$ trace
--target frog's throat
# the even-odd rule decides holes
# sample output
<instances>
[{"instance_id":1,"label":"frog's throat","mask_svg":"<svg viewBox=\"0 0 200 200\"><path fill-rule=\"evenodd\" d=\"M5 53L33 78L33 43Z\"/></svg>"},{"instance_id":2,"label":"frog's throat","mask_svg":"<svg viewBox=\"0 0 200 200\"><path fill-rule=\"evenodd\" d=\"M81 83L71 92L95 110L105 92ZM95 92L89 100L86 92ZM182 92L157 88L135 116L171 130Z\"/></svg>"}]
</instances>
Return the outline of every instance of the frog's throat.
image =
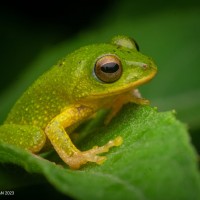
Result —
<instances>
[{"instance_id":1,"label":"frog's throat","mask_svg":"<svg viewBox=\"0 0 200 200\"><path fill-rule=\"evenodd\" d=\"M156 75L157 71L156 70L149 75L148 76L141 79L132 83L130 83L127 85L123 86L120 88L116 89L111 92L105 93L101 92L103 93L92 94L88 99L93 99L106 97L111 96L118 95L136 88L139 86L144 84L149 81Z\"/></svg>"}]
</instances>

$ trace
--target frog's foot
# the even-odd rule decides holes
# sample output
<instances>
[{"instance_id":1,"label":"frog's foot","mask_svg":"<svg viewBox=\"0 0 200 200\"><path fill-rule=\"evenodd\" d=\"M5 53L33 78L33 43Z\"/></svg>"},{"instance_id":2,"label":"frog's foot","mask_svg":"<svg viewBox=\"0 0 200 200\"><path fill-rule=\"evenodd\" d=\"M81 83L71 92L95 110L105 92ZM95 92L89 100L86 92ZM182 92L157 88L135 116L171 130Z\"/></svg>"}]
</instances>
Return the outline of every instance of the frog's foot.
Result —
<instances>
[{"instance_id":1,"label":"frog's foot","mask_svg":"<svg viewBox=\"0 0 200 200\"><path fill-rule=\"evenodd\" d=\"M66 159L64 159L66 163L71 167L69 168L75 169L79 169L81 165L85 164L88 162L93 162L99 164L99 165L103 163L106 159L106 157L104 156L98 156L98 154L104 153L109 151L110 148L116 146L120 146L122 143L122 137L119 136L113 140L109 141L108 143L101 147L95 146L91 149L86 151L80 152L74 152L72 156L67 156Z\"/></svg>"}]
</instances>

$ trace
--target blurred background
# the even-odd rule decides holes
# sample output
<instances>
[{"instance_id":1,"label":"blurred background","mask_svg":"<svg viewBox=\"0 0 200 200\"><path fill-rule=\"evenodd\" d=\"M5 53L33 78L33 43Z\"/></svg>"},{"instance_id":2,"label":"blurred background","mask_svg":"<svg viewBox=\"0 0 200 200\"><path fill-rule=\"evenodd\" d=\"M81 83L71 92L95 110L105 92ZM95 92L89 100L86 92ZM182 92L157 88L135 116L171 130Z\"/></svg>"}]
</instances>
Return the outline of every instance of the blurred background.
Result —
<instances>
[{"instance_id":1,"label":"blurred background","mask_svg":"<svg viewBox=\"0 0 200 200\"><path fill-rule=\"evenodd\" d=\"M152 106L156 106L161 111L175 110L177 114L177 118L186 124L192 139L195 149L200 152L200 1L196 0L184 1L186 0L170 0L166 1L152 0L149 4L148 0L137 1L133 0L98 0L94 1L90 0L81 1L73 0L68 5L57 1L53 3L44 4L34 1L8 3L0 6L0 42L1 46L0 63L0 121L3 122L9 110L16 100L31 83L41 74L53 65L61 58L81 46L101 42L109 42L114 35L121 34L129 36L135 39L139 45L141 52L153 58L158 66L158 73L155 79L150 83L141 87L142 95L151 101ZM42 192L40 186L28 189L40 192L44 195L44 187Z\"/></svg>"}]
</instances>

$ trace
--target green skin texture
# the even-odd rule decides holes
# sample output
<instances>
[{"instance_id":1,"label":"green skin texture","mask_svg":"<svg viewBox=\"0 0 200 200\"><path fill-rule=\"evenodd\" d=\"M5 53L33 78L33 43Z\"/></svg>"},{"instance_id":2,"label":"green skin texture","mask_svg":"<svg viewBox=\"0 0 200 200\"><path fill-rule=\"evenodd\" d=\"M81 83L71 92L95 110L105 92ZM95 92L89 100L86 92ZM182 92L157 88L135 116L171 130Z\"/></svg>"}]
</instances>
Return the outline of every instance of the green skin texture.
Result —
<instances>
[{"instance_id":1,"label":"green skin texture","mask_svg":"<svg viewBox=\"0 0 200 200\"><path fill-rule=\"evenodd\" d=\"M93 102L96 111L102 107L99 104L99 99L106 100L106 97L109 101L110 96L123 93L123 91L141 80L148 78L152 74L156 72L156 66L150 58L138 52L133 41L124 36L118 36L113 38L112 43L96 44L83 47L66 56L66 57L61 60L48 71L38 78L33 84L20 98L13 107L4 123L0 128L0 135L1 141L16 145L34 152L40 152L47 142L44 131L49 122L69 106L82 102ZM115 55L119 58L123 67L123 71L120 79L112 83L105 83L99 80L94 73L94 67L97 59L105 55L111 55ZM136 62L145 63L148 67L144 69L143 67L133 64ZM141 81L141 83L136 84L133 88L144 83Z\"/></svg>"}]
</instances>

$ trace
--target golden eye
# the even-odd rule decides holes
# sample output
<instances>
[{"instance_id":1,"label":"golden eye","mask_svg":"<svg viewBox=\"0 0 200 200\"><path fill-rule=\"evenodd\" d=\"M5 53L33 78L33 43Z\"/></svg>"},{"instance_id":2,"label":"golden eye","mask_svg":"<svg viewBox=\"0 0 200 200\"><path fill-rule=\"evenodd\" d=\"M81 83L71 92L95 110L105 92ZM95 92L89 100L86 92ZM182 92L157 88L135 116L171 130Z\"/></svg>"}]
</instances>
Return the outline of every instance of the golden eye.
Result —
<instances>
[{"instance_id":1,"label":"golden eye","mask_svg":"<svg viewBox=\"0 0 200 200\"><path fill-rule=\"evenodd\" d=\"M112 55L105 55L97 60L95 65L94 70L96 77L100 80L106 83L112 83L118 80L120 77L122 73L122 66L120 61L116 56Z\"/></svg>"}]
</instances>

